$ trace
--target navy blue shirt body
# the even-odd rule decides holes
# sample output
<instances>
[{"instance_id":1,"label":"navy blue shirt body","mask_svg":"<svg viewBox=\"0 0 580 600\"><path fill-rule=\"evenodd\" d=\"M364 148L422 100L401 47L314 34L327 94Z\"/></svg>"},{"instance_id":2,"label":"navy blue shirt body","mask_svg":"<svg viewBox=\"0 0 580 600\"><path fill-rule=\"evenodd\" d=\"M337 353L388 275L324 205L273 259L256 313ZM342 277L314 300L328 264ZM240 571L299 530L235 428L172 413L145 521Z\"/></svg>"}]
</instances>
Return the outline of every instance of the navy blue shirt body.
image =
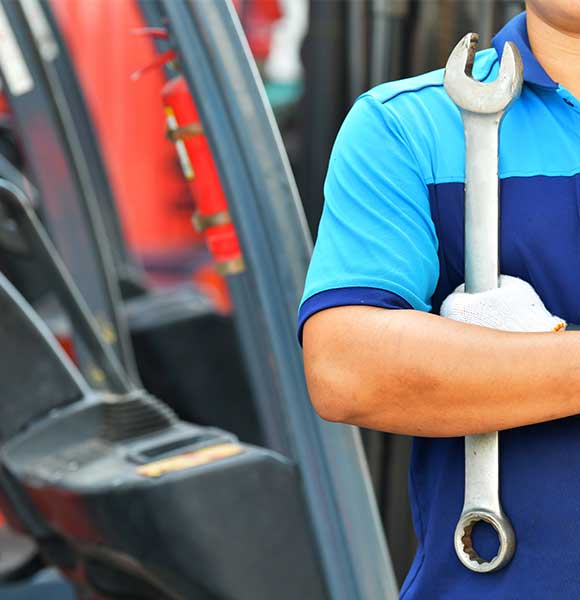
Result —
<instances>
[{"instance_id":1,"label":"navy blue shirt body","mask_svg":"<svg viewBox=\"0 0 580 600\"><path fill-rule=\"evenodd\" d=\"M384 84L363 95L355 104L341 129L332 154L325 189L325 206L299 315L300 328L312 314L330 307L357 304L438 312L442 300L464 281L464 143L461 116L444 91L442 70L415 78ZM500 439L500 475L502 504L516 531L518 546L512 562L498 573L477 575L461 566L453 549L453 533L462 508L464 491L464 439L415 438L410 473L410 491L414 523L419 541L418 553L401 592L403 600L482 600L530 600L552 598L580 598L580 421L578 417L501 432ZM523 57L525 82L522 95L503 120L500 137L501 273L522 278L534 287L550 311L571 322L580 324L580 102L567 90L550 79L534 57L528 40L524 13L510 22L494 39L494 48L477 53L473 76L485 82L496 78L504 42L515 41ZM483 526L474 531L476 547L491 558L497 546L495 536Z\"/></svg>"}]
</instances>

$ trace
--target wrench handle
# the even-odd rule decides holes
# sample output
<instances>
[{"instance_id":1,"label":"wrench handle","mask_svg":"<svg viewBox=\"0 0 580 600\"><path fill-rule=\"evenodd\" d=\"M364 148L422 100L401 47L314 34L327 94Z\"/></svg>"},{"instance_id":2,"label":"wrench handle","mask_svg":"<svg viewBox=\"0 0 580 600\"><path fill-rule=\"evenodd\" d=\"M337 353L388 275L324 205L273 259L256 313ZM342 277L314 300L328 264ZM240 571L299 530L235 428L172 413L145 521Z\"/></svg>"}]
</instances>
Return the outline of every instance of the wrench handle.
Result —
<instances>
[{"instance_id":1,"label":"wrench handle","mask_svg":"<svg viewBox=\"0 0 580 600\"><path fill-rule=\"evenodd\" d=\"M499 438L498 431L479 435L465 436L465 495L464 502L465 508L484 508L497 513L502 512L498 496L499 482Z\"/></svg>"},{"instance_id":2,"label":"wrench handle","mask_svg":"<svg viewBox=\"0 0 580 600\"><path fill-rule=\"evenodd\" d=\"M467 293L476 293L498 288L500 271L499 262L499 176L498 172L499 140L499 127L504 113L484 114L462 111L465 133L466 156L465 189L465 288ZM465 439L465 494L463 510L456 528L454 539L455 550L461 562L470 570L480 573L493 572L505 566L511 559L515 550L515 535L510 522L502 510L499 495L499 436L497 432L468 436ZM473 546L472 533L475 524L482 521L488 523L495 529L499 542L498 554L490 560L483 559Z\"/></svg>"},{"instance_id":3,"label":"wrench handle","mask_svg":"<svg viewBox=\"0 0 580 600\"><path fill-rule=\"evenodd\" d=\"M497 288L499 283L499 181L498 176L499 126L504 112L488 115L462 111L465 133L466 164L465 169L465 288L468 293L482 292Z\"/></svg>"}]
</instances>

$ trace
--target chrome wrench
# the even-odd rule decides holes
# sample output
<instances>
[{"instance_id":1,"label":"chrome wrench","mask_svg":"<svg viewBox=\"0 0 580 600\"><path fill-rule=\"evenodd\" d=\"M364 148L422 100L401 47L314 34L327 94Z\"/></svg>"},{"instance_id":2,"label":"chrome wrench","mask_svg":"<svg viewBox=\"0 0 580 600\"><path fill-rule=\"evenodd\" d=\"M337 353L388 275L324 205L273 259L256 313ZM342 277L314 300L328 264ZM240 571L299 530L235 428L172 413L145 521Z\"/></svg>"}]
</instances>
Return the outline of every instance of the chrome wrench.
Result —
<instances>
[{"instance_id":1,"label":"chrome wrench","mask_svg":"<svg viewBox=\"0 0 580 600\"><path fill-rule=\"evenodd\" d=\"M518 48L510 41L505 45L497 80L492 83L482 83L471 78L478 35L470 32L459 43L452 52L445 68L444 85L447 93L460 110L464 124L466 155L465 178L465 288L467 293L475 293L497 288L499 284L499 187L498 171L500 123L507 110L520 94L523 80L523 67ZM465 493L463 509L454 534L454 546L459 559L466 568L478 573L489 573L502 568L510 561L515 551L516 541L513 529L501 506L499 494L499 432L465 436ZM495 529L499 540L498 554L490 560L483 559L474 548L471 534L475 524L482 521L488 523Z\"/></svg>"}]
</instances>

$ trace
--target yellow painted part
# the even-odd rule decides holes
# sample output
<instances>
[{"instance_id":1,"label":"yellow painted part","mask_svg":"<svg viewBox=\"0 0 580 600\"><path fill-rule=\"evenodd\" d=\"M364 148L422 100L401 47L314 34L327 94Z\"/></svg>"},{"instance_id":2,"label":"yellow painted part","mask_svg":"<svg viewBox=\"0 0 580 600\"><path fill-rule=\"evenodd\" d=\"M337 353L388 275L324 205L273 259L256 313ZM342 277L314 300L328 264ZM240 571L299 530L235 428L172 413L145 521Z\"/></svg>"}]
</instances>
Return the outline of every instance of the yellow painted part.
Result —
<instances>
[{"instance_id":1,"label":"yellow painted part","mask_svg":"<svg viewBox=\"0 0 580 600\"><path fill-rule=\"evenodd\" d=\"M160 460L137 467L137 473L142 476L154 478L168 473L181 471L210 463L236 455L243 452L243 448L237 444L229 443L225 443L207 447L194 451Z\"/></svg>"}]
</instances>

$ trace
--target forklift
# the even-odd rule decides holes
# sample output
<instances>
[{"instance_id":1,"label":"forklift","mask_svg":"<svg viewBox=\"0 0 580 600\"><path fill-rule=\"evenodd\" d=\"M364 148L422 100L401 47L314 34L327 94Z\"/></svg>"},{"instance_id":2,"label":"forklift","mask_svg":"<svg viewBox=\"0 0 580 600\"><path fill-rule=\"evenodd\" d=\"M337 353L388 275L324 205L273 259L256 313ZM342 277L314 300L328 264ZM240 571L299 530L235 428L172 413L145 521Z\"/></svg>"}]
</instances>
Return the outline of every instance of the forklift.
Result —
<instances>
[{"instance_id":1,"label":"forklift","mask_svg":"<svg viewBox=\"0 0 580 600\"><path fill-rule=\"evenodd\" d=\"M11 527L35 540L43 563L58 568L80 599L153 598L215 600L322 598L352 600L397 597L397 587L357 428L323 422L315 414L308 399L295 332L295 314L312 245L298 195L273 117L233 7L228 1L164 0L147 2L147 19L163 26L201 120L227 200L229 214L242 250L244 269L226 276L234 306L229 357L239 368L221 375L239 382L218 398L211 391L189 386L193 408L186 414L187 399L159 393L134 355L139 337L132 335L130 315L158 314L175 306L148 290L125 248L109 186L81 94L49 3L38 0L0 1L0 72L22 161L0 180L1 343L4 349L0 375L5 396L0 405L0 502ZM74 362L56 341L42 300L48 295L71 331ZM241 404L250 419L242 436L227 414ZM198 358L202 369L205 338L193 334L185 341ZM148 329L148 345L153 348L162 336L158 325ZM223 408L209 415L204 396L211 395ZM199 333L199 311L189 311L191 331ZM184 366L168 363L166 377ZM186 300L192 306L195 289Z\"/></svg>"}]
</instances>

